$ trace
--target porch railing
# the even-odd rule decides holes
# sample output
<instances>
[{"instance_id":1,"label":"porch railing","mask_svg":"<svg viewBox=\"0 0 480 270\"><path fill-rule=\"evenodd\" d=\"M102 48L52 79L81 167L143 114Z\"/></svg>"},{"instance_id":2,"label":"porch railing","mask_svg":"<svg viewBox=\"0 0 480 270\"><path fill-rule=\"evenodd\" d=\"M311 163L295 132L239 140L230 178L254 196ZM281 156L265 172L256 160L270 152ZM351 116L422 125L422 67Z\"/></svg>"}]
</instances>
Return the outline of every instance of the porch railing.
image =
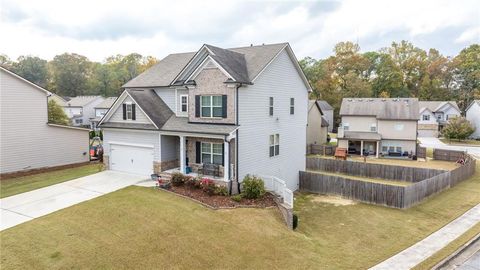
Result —
<instances>
[{"instance_id":1,"label":"porch railing","mask_svg":"<svg viewBox=\"0 0 480 270\"><path fill-rule=\"evenodd\" d=\"M266 190L271 192L281 197L284 203L289 206L293 208L293 203L294 199L293 192L289 189L287 187L285 181L274 176L264 175L258 175L258 177L262 178L264 182Z\"/></svg>"}]
</instances>

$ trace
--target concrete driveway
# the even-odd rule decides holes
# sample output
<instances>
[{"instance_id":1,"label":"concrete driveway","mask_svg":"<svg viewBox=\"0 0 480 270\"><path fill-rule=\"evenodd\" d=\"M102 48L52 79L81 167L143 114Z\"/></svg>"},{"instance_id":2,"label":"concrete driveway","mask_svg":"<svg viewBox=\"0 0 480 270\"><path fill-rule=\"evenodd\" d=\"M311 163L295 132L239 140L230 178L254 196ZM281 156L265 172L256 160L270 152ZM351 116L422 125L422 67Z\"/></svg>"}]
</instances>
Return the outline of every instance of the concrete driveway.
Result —
<instances>
[{"instance_id":1,"label":"concrete driveway","mask_svg":"<svg viewBox=\"0 0 480 270\"><path fill-rule=\"evenodd\" d=\"M48 214L61 209L92 199L117 190L146 180L146 177L137 175L113 171L105 171L95 174L39 189L0 199L1 216L0 223L0 231L12 227L22 223Z\"/></svg>"},{"instance_id":2,"label":"concrete driveway","mask_svg":"<svg viewBox=\"0 0 480 270\"><path fill-rule=\"evenodd\" d=\"M433 148L450 150L465 151L473 156L477 159L480 159L480 147L476 146L462 146L448 145L444 143L437 138L433 137L418 137L418 141L419 139L421 147Z\"/></svg>"}]
</instances>

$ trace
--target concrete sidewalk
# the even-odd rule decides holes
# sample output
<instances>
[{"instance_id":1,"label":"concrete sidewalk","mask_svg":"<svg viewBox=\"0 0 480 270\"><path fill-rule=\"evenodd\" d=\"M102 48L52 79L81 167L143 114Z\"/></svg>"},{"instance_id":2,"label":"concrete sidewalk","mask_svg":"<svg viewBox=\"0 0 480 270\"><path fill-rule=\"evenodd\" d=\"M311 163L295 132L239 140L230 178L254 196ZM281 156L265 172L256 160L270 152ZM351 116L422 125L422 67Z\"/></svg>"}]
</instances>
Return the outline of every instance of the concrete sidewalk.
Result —
<instances>
[{"instance_id":1,"label":"concrete sidewalk","mask_svg":"<svg viewBox=\"0 0 480 270\"><path fill-rule=\"evenodd\" d=\"M61 209L92 199L114 191L137 183L147 177L131 174L112 171L104 171L102 172L46 187L0 199L0 231L48 214Z\"/></svg>"},{"instance_id":2,"label":"concrete sidewalk","mask_svg":"<svg viewBox=\"0 0 480 270\"><path fill-rule=\"evenodd\" d=\"M375 270L386 269L405 270L410 269L428 258L460 236L476 224L480 222L480 203L458 218L448 224L421 241L406 249L390 258L371 268Z\"/></svg>"}]
</instances>

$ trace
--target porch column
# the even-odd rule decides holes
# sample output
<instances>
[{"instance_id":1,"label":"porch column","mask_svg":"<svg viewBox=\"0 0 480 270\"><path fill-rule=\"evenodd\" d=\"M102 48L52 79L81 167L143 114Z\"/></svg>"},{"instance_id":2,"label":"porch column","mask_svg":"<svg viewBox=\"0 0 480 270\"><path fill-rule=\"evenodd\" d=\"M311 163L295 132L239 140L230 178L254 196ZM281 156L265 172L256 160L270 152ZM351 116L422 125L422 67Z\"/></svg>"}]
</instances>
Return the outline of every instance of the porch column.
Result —
<instances>
[{"instance_id":1,"label":"porch column","mask_svg":"<svg viewBox=\"0 0 480 270\"><path fill-rule=\"evenodd\" d=\"M185 136L179 136L180 140L180 171L181 173L185 173L186 172L185 167L185 163L186 159L185 154Z\"/></svg>"},{"instance_id":2,"label":"porch column","mask_svg":"<svg viewBox=\"0 0 480 270\"><path fill-rule=\"evenodd\" d=\"M361 156L363 156L363 152L364 142L363 140L359 141L361 142Z\"/></svg>"},{"instance_id":3,"label":"porch column","mask_svg":"<svg viewBox=\"0 0 480 270\"><path fill-rule=\"evenodd\" d=\"M376 158L380 157L379 156L379 150L380 148L379 147L380 141L377 141L376 144Z\"/></svg>"},{"instance_id":4,"label":"porch column","mask_svg":"<svg viewBox=\"0 0 480 270\"><path fill-rule=\"evenodd\" d=\"M226 141L224 141L224 179L225 181L229 181L230 179L229 175L230 173L229 153L230 153L230 143Z\"/></svg>"}]
</instances>

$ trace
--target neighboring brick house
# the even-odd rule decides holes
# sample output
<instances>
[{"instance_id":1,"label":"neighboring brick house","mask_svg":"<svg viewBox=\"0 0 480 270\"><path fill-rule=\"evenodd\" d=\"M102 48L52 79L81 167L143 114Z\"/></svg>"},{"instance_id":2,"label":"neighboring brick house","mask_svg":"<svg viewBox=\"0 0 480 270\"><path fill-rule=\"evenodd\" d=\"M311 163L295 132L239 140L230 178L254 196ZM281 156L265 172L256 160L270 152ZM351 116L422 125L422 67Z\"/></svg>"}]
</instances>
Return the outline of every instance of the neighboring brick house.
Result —
<instances>
[{"instance_id":1,"label":"neighboring brick house","mask_svg":"<svg viewBox=\"0 0 480 270\"><path fill-rule=\"evenodd\" d=\"M115 102L99 124L104 133L104 161L110 169L143 174L158 173L177 169L184 173L195 173L212 174L216 181L229 186L234 193L239 183L247 174L273 176L284 180L290 189L297 190L299 171L305 169L307 110L310 87L288 43L224 49L205 44L197 52L171 54L123 86L125 90ZM206 164L210 167L218 168L218 172L205 172Z\"/></svg>"},{"instance_id":2,"label":"neighboring brick house","mask_svg":"<svg viewBox=\"0 0 480 270\"><path fill-rule=\"evenodd\" d=\"M337 135L338 143L338 147L347 148L350 154L368 155L402 156L406 156L412 154L416 154L417 128L417 122L419 118L418 99L413 98L343 98L340 111L341 123Z\"/></svg>"},{"instance_id":3,"label":"neighboring brick house","mask_svg":"<svg viewBox=\"0 0 480 270\"><path fill-rule=\"evenodd\" d=\"M475 100L467 107L466 112L466 118L475 128L475 132L470 136L475 139L480 139L480 100Z\"/></svg>"},{"instance_id":4,"label":"neighboring brick house","mask_svg":"<svg viewBox=\"0 0 480 270\"><path fill-rule=\"evenodd\" d=\"M419 108L420 118L418 122L418 137L438 137L442 129L449 119L460 116L461 112L456 102L454 101L419 101Z\"/></svg>"}]
</instances>

